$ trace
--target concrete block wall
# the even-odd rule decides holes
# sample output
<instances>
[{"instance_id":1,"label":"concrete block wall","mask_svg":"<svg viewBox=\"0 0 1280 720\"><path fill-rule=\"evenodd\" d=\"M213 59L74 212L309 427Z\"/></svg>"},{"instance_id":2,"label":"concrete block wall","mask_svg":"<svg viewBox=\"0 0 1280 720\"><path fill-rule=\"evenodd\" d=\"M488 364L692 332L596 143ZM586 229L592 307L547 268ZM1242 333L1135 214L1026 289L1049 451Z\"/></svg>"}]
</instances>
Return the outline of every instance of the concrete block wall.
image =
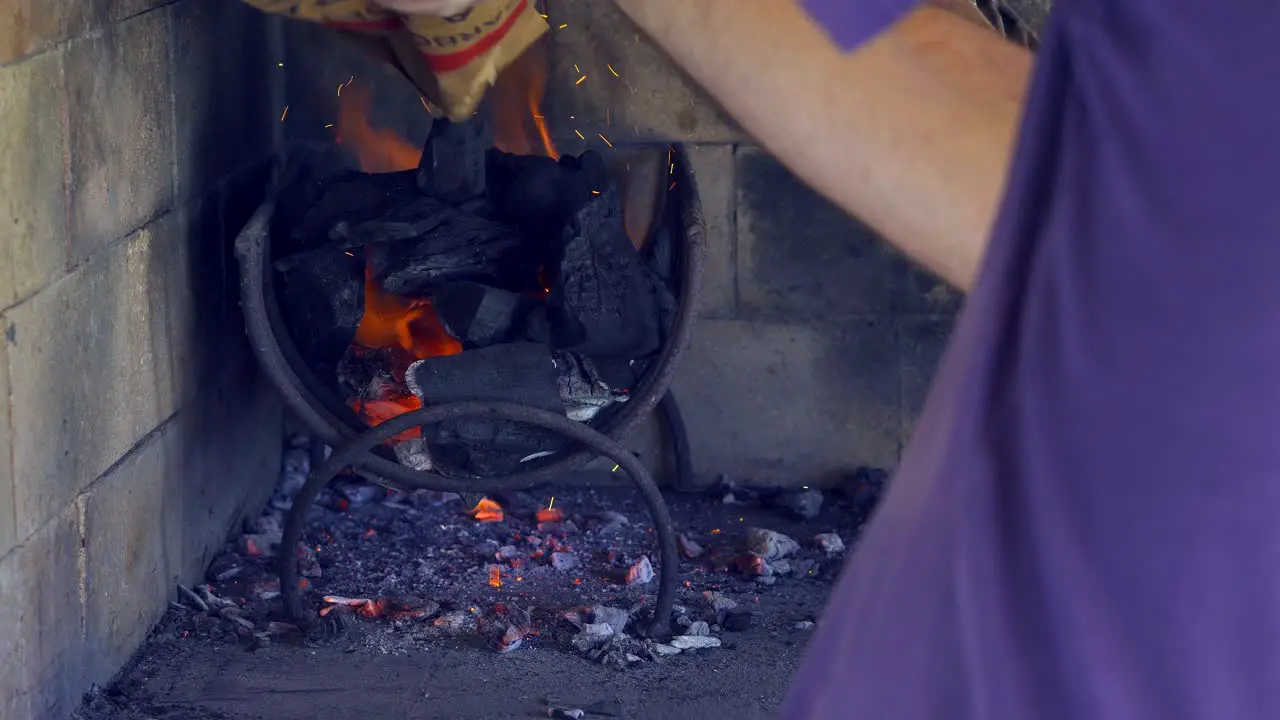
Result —
<instances>
[{"instance_id":1,"label":"concrete block wall","mask_svg":"<svg viewBox=\"0 0 1280 720\"><path fill-rule=\"evenodd\" d=\"M275 24L237 3L224 0L84 0L48 2L0 0L0 183L0 664L0 716L8 720L66 717L92 682L106 682L128 659L163 610L177 582L194 582L241 512L264 500L277 475L281 420L278 402L256 371L243 333L230 240L263 195L281 112Z\"/></svg>"}]
</instances>

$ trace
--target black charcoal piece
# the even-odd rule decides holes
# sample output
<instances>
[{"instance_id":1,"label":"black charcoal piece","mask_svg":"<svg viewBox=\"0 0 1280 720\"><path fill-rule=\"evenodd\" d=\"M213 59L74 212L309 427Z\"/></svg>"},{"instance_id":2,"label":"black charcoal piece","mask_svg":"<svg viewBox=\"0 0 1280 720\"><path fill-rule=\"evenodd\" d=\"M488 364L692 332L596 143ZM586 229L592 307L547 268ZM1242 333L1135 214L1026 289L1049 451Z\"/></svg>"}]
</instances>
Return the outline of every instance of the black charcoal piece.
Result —
<instances>
[{"instance_id":1,"label":"black charcoal piece","mask_svg":"<svg viewBox=\"0 0 1280 720\"><path fill-rule=\"evenodd\" d=\"M491 143L484 114L478 114L466 122L455 123L443 118L434 121L424 147L417 173L417 184L421 191L448 204L456 204L485 193L486 152Z\"/></svg>"},{"instance_id":2,"label":"black charcoal piece","mask_svg":"<svg viewBox=\"0 0 1280 720\"><path fill-rule=\"evenodd\" d=\"M531 297L475 283L452 283L442 287L433 300L434 307L446 330L470 349L513 341L522 330L525 319L539 301Z\"/></svg>"},{"instance_id":3,"label":"black charcoal piece","mask_svg":"<svg viewBox=\"0 0 1280 720\"><path fill-rule=\"evenodd\" d=\"M291 256L277 262L276 290L281 313L292 338L304 360L316 371L318 377L333 377L336 367L353 339L364 312L364 259L362 253L343 250L340 245L331 244L319 249Z\"/></svg>"},{"instance_id":4,"label":"black charcoal piece","mask_svg":"<svg viewBox=\"0 0 1280 720\"><path fill-rule=\"evenodd\" d=\"M508 343L420 361L411 367L406 378L410 388L425 406L467 401L506 401L535 407L562 414L566 412L558 390L558 375L547 346L528 343ZM522 459L534 454L558 449L564 440L554 433L522 424L477 418L448 421L423 429L433 457L443 465L481 475L504 474L520 469Z\"/></svg>"},{"instance_id":5,"label":"black charcoal piece","mask_svg":"<svg viewBox=\"0 0 1280 720\"><path fill-rule=\"evenodd\" d=\"M489 199L498 215L503 221L518 227L522 233L532 238L553 238L558 236L573 208L586 201L587 181L579 177L576 158L567 155L559 162L551 158L538 156L513 155L496 150L489 150L486 172L486 191ZM579 194L571 192L575 185L581 185Z\"/></svg>"},{"instance_id":6,"label":"black charcoal piece","mask_svg":"<svg viewBox=\"0 0 1280 720\"><path fill-rule=\"evenodd\" d=\"M585 177L599 177L603 190L597 194L589 193L589 199L570 217L560 240L558 273L548 298L548 312L553 344L557 349L598 357L639 359L656 353L660 346L659 321L652 284L642 260L627 236L617 191L604 180L603 164L595 153L587 152L581 158Z\"/></svg>"},{"instance_id":7,"label":"black charcoal piece","mask_svg":"<svg viewBox=\"0 0 1280 720\"><path fill-rule=\"evenodd\" d=\"M432 297L443 285L454 282L475 282L521 292L536 290L538 270L543 261L537 245L526 241L514 228L469 212L466 206L455 208L425 196L394 208L377 219L344 228L350 238L370 248L370 266L376 282L388 292L411 297Z\"/></svg>"},{"instance_id":8,"label":"black charcoal piece","mask_svg":"<svg viewBox=\"0 0 1280 720\"><path fill-rule=\"evenodd\" d=\"M274 223L279 231L273 230L274 253L279 257L328 244L333 237L332 229L338 224L355 225L379 218L391 210L415 199L420 196L415 183L415 170L394 173L370 174L351 171L323 179L294 182L278 194Z\"/></svg>"}]
</instances>

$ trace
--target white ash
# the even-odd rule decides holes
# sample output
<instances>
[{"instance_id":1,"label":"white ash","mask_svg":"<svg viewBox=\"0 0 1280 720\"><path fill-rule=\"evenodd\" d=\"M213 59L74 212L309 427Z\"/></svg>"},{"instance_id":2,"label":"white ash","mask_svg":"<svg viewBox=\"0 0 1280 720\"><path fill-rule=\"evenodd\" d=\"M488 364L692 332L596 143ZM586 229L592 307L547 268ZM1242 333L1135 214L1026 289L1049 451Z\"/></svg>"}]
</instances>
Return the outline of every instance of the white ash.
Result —
<instances>
[{"instance_id":1,"label":"white ash","mask_svg":"<svg viewBox=\"0 0 1280 720\"><path fill-rule=\"evenodd\" d=\"M834 532L816 534L813 539L817 546L829 554L837 554L845 552L846 548L845 544L839 535Z\"/></svg>"},{"instance_id":2,"label":"white ash","mask_svg":"<svg viewBox=\"0 0 1280 720\"><path fill-rule=\"evenodd\" d=\"M397 459L401 464L418 471L430 471L434 466L425 439L421 437L411 437L394 445L393 449Z\"/></svg>"},{"instance_id":3,"label":"white ash","mask_svg":"<svg viewBox=\"0 0 1280 720\"><path fill-rule=\"evenodd\" d=\"M647 555L639 557L641 558L633 564L628 571L626 581L628 585L646 585L656 577L651 563Z\"/></svg>"},{"instance_id":4,"label":"white ash","mask_svg":"<svg viewBox=\"0 0 1280 720\"><path fill-rule=\"evenodd\" d=\"M775 531L757 527L753 527L748 530L746 544L747 549L763 557L767 560L772 560L785 557L794 553L800 549L800 544L788 536Z\"/></svg>"},{"instance_id":5,"label":"white ash","mask_svg":"<svg viewBox=\"0 0 1280 720\"><path fill-rule=\"evenodd\" d=\"M710 634L710 626L706 621L701 620L692 622L683 634L690 636L702 636Z\"/></svg>"},{"instance_id":6,"label":"white ash","mask_svg":"<svg viewBox=\"0 0 1280 720\"><path fill-rule=\"evenodd\" d=\"M670 642L671 646L681 650L712 648L721 647L721 640L716 637L708 635L681 635L673 638Z\"/></svg>"},{"instance_id":7,"label":"white ash","mask_svg":"<svg viewBox=\"0 0 1280 720\"><path fill-rule=\"evenodd\" d=\"M800 621L794 624L794 629L804 631L811 630L815 625L815 623L811 621Z\"/></svg>"},{"instance_id":8,"label":"white ash","mask_svg":"<svg viewBox=\"0 0 1280 720\"><path fill-rule=\"evenodd\" d=\"M603 380L591 360L573 353L558 352L553 356L558 373L558 389L565 406L567 416L571 419L580 422L589 422L603 409L617 402L624 402L627 398L626 394L612 390Z\"/></svg>"},{"instance_id":9,"label":"white ash","mask_svg":"<svg viewBox=\"0 0 1280 720\"><path fill-rule=\"evenodd\" d=\"M810 520L816 518L820 513L824 500L823 494L820 490L809 488L802 489L783 493L778 499L778 503L801 519Z\"/></svg>"}]
</instances>

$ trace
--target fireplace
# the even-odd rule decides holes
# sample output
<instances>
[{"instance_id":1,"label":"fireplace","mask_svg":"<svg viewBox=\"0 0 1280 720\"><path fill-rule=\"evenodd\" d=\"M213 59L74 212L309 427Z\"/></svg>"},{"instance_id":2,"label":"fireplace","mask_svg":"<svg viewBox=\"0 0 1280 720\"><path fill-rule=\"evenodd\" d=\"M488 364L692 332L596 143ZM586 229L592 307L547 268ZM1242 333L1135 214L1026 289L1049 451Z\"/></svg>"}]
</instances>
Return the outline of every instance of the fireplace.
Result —
<instances>
[{"instance_id":1,"label":"fireplace","mask_svg":"<svg viewBox=\"0 0 1280 720\"><path fill-rule=\"evenodd\" d=\"M401 78L317 26L280 21L225 0L77 2L21 5L0 38L0 208L0 312L0 630L5 639L0 716L114 718L148 715L314 717L318 691L340 716L446 708L449 717L490 717L512 711L559 717L760 714L775 708L799 649L813 632L829 587L907 439L960 299L809 191L752 142L603 1L550 0L542 112L493 114L498 147L513 154L598 155L663 178L676 316L658 320L664 340L632 382L605 382L609 397L553 412L517 398L466 400L391 420L376 414L378 400L407 401L402 372L391 362L386 386L339 365L353 344L340 338L336 364L318 363L278 266L297 254L274 231L294 160L305 156L332 170L415 174L437 116ZM386 439L478 415L490 432L513 420L555 424L555 442L523 438L488 467L431 436L432 488L413 483L428 466ZM527 328L475 325L478 309L514 308L523 322L556 286L520 287L528 272L508 283L468 276L453 286L445 342L484 351L484 330L509 342ZM1027 0L999 17L1015 35L1044 18L1039 0ZM368 263L363 239L334 256ZM279 354L253 357L260 339L276 338ZM240 273L240 261L256 252L258 273ZM343 112L364 91L368 110ZM286 594L307 602L291 613Z\"/></svg>"}]
</instances>

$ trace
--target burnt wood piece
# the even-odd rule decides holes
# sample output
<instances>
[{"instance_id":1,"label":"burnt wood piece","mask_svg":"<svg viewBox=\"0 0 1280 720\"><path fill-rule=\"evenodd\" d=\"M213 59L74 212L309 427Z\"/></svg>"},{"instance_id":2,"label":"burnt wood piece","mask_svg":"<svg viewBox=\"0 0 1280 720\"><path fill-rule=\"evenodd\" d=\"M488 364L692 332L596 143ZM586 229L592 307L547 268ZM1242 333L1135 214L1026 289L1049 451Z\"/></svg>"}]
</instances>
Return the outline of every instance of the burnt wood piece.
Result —
<instances>
[{"instance_id":1,"label":"burnt wood piece","mask_svg":"<svg viewBox=\"0 0 1280 720\"><path fill-rule=\"evenodd\" d=\"M519 292L530 292L538 288L538 270L543 261L537 246L526 241L515 228L483 217L483 206L478 202L452 208L431 197L421 196L392 209L377 219L343 228L350 238L368 247L373 278L386 291L408 297L431 297L445 284L456 282L475 282Z\"/></svg>"},{"instance_id":2,"label":"burnt wood piece","mask_svg":"<svg viewBox=\"0 0 1280 720\"><path fill-rule=\"evenodd\" d=\"M277 262L277 291L281 313L304 360L322 377L334 377L335 370L353 339L364 312L364 256L359 250L345 250L341 243L332 242L324 247L285 258Z\"/></svg>"},{"instance_id":3,"label":"burnt wood piece","mask_svg":"<svg viewBox=\"0 0 1280 720\"><path fill-rule=\"evenodd\" d=\"M417 185L422 192L447 204L458 204L485 193L486 150L492 144L484 114L480 114L463 123L457 123L441 118L434 121L424 147L417 172Z\"/></svg>"},{"instance_id":4,"label":"burnt wood piece","mask_svg":"<svg viewBox=\"0 0 1280 720\"><path fill-rule=\"evenodd\" d=\"M547 157L512 155L492 148L487 155L486 176L486 193L498 216L506 222L515 226L527 237L546 243L558 238L572 210L586 201L589 190L581 179L576 158L566 155L559 161Z\"/></svg>"},{"instance_id":5,"label":"burnt wood piece","mask_svg":"<svg viewBox=\"0 0 1280 720\"><path fill-rule=\"evenodd\" d=\"M433 306L446 330L468 348L477 348L513 341L521 334L526 317L540 303L535 298L475 283L452 283L442 287L433 300Z\"/></svg>"},{"instance_id":6,"label":"burnt wood piece","mask_svg":"<svg viewBox=\"0 0 1280 720\"><path fill-rule=\"evenodd\" d=\"M598 154L590 151L578 158L579 167L569 192L575 206L556 247L557 271L548 298L548 313L553 345L556 349L575 352L595 358L635 359L647 357L657 352L660 346L659 319L651 280L640 256L626 234L619 197Z\"/></svg>"},{"instance_id":7,"label":"burnt wood piece","mask_svg":"<svg viewBox=\"0 0 1280 720\"><path fill-rule=\"evenodd\" d=\"M428 358L412 365L406 379L410 388L425 406L467 401L502 401L516 403L563 414L565 409L558 390L558 376L550 351L546 346L530 343L507 343L446 356ZM439 464L484 476L512 472L519 468L521 459L536 453L557 450L564 442L559 436L547 430L506 421L475 418L448 421L422 428L432 456Z\"/></svg>"}]
</instances>

